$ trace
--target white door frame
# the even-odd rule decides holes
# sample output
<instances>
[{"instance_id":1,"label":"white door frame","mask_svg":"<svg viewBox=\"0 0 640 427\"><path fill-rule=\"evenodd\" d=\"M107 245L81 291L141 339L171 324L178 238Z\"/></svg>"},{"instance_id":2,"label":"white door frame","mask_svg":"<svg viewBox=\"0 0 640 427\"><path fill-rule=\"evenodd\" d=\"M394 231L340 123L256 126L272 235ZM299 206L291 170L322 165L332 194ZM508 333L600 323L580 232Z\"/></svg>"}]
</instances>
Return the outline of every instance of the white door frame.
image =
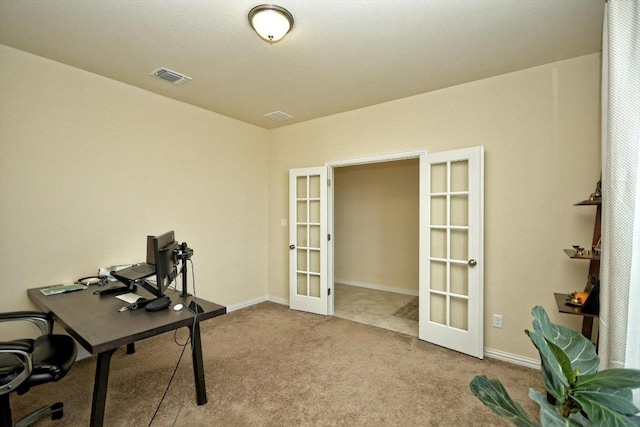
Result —
<instances>
[{"instance_id":1,"label":"white door frame","mask_svg":"<svg viewBox=\"0 0 640 427\"><path fill-rule=\"evenodd\" d=\"M413 159L420 159L420 175L422 176L423 172L422 168L425 163L423 160L427 154L427 149L374 156L328 162L324 162L328 170L328 178L331 184L328 193L328 232L331 236L328 247L328 285L331 290L328 301L328 315L334 315L334 299L335 295L334 282L334 245L335 239L333 238L334 234L334 168L341 167L361 165ZM420 210L426 208L420 205ZM424 202L421 197L420 204ZM420 264L423 260L420 256Z\"/></svg>"}]
</instances>

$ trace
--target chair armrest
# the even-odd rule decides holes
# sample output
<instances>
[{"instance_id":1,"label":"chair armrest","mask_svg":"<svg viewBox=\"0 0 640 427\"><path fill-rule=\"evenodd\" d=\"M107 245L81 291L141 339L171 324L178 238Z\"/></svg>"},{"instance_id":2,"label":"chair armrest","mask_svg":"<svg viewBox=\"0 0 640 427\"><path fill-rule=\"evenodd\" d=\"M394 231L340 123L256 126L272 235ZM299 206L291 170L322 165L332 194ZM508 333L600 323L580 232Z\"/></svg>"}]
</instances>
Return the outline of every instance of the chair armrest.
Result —
<instances>
[{"instance_id":1,"label":"chair armrest","mask_svg":"<svg viewBox=\"0 0 640 427\"><path fill-rule=\"evenodd\" d=\"M4 383L0 383L0 396L8 393L14 390L24 382L31 374L33 370L32 359L31 355L34 350L34 342L16 341L11 342L0 342L0 355L11 355L15 357L14 362L6 366L0 366L3 371L11 372L10 381ZM2 359L6 362L7 359Z\"/></svg>"},{"instance_id":2,"label":"chair armrest","mask_svg":"<svg viewBox=\"0 0 640 427\"><path fill-rule=\"evenodd\" d=\"M33 352L34 347L32 342L18 341L11 341L9 342L0 342L0 353L22 353L29 354Z\"/></svg>"},{"instance_id":3,"label":"chair armrest","mask_svg":"<svg viewBox=\"0 0 640 427\"><path fill-rule=\"evenodd\" d=\"M51 335L53 332L53 320L45 313L33 311L16 311L10 312L0 313L0 322L15 321L28 321L35 324L41 331L43 335Z\"/></svg>"}]
</instances>

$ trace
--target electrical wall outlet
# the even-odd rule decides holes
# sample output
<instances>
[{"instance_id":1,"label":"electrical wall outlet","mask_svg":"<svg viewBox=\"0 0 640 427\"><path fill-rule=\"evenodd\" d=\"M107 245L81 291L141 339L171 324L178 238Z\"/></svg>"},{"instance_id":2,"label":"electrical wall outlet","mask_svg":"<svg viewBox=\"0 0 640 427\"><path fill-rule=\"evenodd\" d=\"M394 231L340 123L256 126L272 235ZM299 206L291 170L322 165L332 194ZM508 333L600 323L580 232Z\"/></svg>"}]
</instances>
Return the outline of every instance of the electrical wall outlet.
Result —
<instances>
[{"instance_id":1,"label":"electrical wall outlet","mask_svg":"<svg viewBox=\"0 0 640 427\"><path fill-rule=\"evenodd\" d=\"M496 314L494 314L493 317L493 327L500 328L502 328L503 324L503 322L502 315Z\"/></svg>"}]
</instances>

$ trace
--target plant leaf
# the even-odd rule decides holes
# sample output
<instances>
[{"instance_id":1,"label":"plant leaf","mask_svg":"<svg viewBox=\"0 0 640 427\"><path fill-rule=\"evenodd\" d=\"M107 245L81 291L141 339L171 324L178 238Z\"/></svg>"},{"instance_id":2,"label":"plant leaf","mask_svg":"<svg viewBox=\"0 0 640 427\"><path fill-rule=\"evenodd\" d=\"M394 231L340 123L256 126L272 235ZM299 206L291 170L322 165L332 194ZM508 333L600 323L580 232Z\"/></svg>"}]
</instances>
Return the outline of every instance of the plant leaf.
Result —
<instances>
[{"instance_id":1,"label":"plant leaf","mask_svg":"<svg viewBox=\"0 0 640 427\"><path fill-rule=\"evenodd\" d=\"M593 374L579 376L576 386L576 389L582 389L598 387L603 387L613 389L618 389L627 388L631 389L640 388L640 370L630 369L609 369Z\"/></svg>"},{"instance_id":2,"label":"plant leaf","mask_svg":"<svg viewBox=\"0 0 640 427\"><path fill-rule=\"evenodd\" d=\"M476 396L497 415L505 417L509 419L518 427L538 427L527 415L523 409L517 402L513 401L499 380L489 379L483 375L477 376L471 381L470 386L472 392Z\"/></svg>"},{"instance_id":3,"label":"plant leaf","mask_svg":"<svg viewBox=\"0 0 640 427\"><path fill-rule=\"evenodd\" d=\"M564 375L567 380L568 384L572 385L576 380L576 372L573 368L571 362L568 357L561 348L554 344L554 343L547 340L547 342L561 369Z\"/></svg>"},{"instance_id":4,"label":"plant leaf","mask_svg":"<svg viewBox=\"0 0 640 427\"><path fill-rule=\"evenodd\" d=\"M572 399L581 405L583 401L592 401L594 405L607 407L609 410L617 412L624 415L633 415L639 412L638 408L636 408L631 399L631 392L627 389L619 390L615 390L603 388L594 388L596 389L582 390L577 390L572 393ZM591 419L590 414L584 407L583 409Z\"/></svg>"},{"instance_id":5,"label":"plant leaf","mask_svg":"<svg viewBox=\"0 0 640 427\"><path fill-rule=\"evenodd\" d=\"M590 420L595 426L622 427L635 427L640 426L640 417L628 415L617 411L612 407L613 399L611 394L603 401L602 395L592 394L584 392L579 392L574 396L574 400L581 406L582 410L586 413ZM620 401L623 401L627 404L631 404L625 399L620 399Z\"/></svg>"},{"instance_id":6,"label":"plant leaf","mask_svg":"<svg viewBox=\"0 0 640 427\"><path fill-rule=\"evenodd\" d=\"M599 359L595 351L595 347L589 340L579 333L565 327L551 323L547 314L541 306L535 306L532 311L534 319L533 324L535 330L540 333L550 342L556 345L566 354L570 361L574 372L577 368L581 374L589 374L596 373L599 365Z\"/></svg>"},{"instance_id":7,"label":"plant leaf","mask_svg":"<svg viewBox=\"0 0 640 427\"><path fill-rule=\"evenodd\" d=\"M546 427L558 427L562 426L581 427L591 427L592 424L586 418L579 414L573 414L568 418L564 418L557 410L555 406L551 405L541 393L533 389L529 389L529 397L537 403L540 407L540 416L541 424Z\"/></svg>"},{"instance_id":8,"label":"plant leaf","mask_svg":"<svg viewBox=\"0 0 640 427\"><path fill-rule=\"evenodd\" d=\"M569 387L569 383L565 376L562 368L549 344L542 333L538 332L525 331L539 352L541 359L543 378L546 388L558 401L564 401L565 397L565 392Z\"/></svg>"}]
</instances>

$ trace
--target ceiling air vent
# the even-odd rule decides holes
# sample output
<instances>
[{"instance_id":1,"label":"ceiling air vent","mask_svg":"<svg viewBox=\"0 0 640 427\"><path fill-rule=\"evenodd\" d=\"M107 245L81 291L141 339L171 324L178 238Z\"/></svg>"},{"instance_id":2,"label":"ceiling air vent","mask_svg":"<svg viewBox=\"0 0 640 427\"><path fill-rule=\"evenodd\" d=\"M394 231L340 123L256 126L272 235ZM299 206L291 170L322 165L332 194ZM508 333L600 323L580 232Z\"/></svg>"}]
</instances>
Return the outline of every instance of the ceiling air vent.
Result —
<instances>
[{"instance_id":1,"label":"ceiling air vent","mask_svg":"<svg viewBox=\"0 0 640 427\"><path fill-rule=\"evenodd\" d=\"M150 74L152 75L177 85L182 84L193 79L187 76L168 69L163 67L156 70Z\"/></svg>"},{"instance_id":2,"label":"ceiling air vent","mask_svg":"<svg viewBox=\"0 0 640 427\"><path fill-rule=\"evenodd\" d=\"M275 112L269 113L263 116L264 117L273 121L283 121L288 120L293 118L294 117L290 115L281 111L277 111Z\"/></svg>"}]
</instances>

